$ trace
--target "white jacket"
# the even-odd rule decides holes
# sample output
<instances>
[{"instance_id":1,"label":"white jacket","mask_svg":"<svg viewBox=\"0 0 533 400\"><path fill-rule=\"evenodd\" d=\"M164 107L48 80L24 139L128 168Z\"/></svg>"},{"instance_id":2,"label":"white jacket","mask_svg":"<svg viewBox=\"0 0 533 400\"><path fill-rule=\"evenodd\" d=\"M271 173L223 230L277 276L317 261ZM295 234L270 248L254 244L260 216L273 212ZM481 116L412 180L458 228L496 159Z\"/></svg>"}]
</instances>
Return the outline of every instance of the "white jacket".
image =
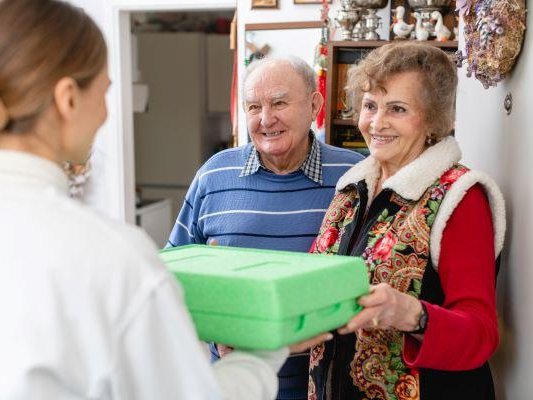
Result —
<instances>
[{"instance_id":1,"label":"white jacket","mask_svg":"<svg viewBox=\"0 0 533 400\"><path fill-rule=\"evenodd\" d=\"M0 366L0 399L122 399L126 400L203 399L233 398L238 399L266 399L275 397L277 389L276 373L286 357L287 350L262 354L260 358L248 353L236 351L211 367L197 338L190 318L184 306L181 289L159 260L156 249L147 236L135 228L107 220L67 196L67 180L62 170L52 162L25 153L0 150Z\"/></svg>"}]
</instances>

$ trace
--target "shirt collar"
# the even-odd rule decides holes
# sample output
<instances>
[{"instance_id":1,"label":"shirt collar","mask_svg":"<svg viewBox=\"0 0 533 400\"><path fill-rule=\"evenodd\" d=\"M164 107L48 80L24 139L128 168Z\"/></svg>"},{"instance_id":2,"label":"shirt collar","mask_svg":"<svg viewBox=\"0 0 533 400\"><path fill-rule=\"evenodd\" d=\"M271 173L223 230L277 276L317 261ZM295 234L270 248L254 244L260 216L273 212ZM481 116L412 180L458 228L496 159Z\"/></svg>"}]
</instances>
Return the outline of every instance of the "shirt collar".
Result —
<instances>
[{"instance_id":1,"label":"shirt collar","mask_svg":"<svg viewBox=\"0 0 533 400\"><path fill-rule=\"evenodd\" d=\"M310 131L309 136L312 141L310 150L305 160L301 165L298 170L302 171L308 178L317 183L323 184L323 180L320 143L312 131ZM252 144L250 153L249 153L242 171L240 177L251 175L257 172L261 168L267 171L269 171L262 163L257 150Z\"/></svg>"}]
</instances>

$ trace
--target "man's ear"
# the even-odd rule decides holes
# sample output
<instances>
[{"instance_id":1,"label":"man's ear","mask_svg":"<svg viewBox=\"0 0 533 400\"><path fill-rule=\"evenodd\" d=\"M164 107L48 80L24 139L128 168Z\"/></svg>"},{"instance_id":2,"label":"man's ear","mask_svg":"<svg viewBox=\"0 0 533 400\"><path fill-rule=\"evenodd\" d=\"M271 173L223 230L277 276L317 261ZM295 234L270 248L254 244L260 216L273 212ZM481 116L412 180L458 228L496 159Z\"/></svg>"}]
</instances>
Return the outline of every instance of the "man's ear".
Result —
<instances>
[{"instance_id":1,"label":"man's ear","mask_svg":"<svg viewBox=\"0 0 533 400\"><path fill-rule=\"evenodd\" d=\"M58 112L62 118L67 120L71 119L77 107L79 88L76 82L72 78L68 77L64 77L59 80L55 85L53 93L54 99L56 106Z\"/></svg>"},{"instance_id":2,"label":"man's ear","mask_svg":"<svg viewBox=\"0 0 533 400\"><path fill-rule=\"evenodd\" d=\"M311 101L312 107L312 116L313 120L315 120L324 103L324 99L321 93L317 91L314 91L312 95Z\"/></svg>"}]
</instances>

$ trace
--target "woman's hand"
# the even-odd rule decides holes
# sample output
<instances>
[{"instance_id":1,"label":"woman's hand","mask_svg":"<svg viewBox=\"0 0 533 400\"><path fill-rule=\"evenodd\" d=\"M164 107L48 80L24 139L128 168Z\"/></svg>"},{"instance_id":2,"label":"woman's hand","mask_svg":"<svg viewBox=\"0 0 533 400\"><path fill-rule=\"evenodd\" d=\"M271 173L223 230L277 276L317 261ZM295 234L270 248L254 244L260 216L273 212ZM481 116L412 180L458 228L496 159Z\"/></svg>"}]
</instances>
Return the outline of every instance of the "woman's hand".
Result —
<instances>
[{"instance_id":1,"label":"woman's hand","mask_svg":"<svg viewBox=\"0 0 533 400\"><path fill-rule=\"evenodd\" d=\"M406 332L416 330L419 318L422 312L422 306L419 300L407 294L402 293L385 283L371 286L369 295L362 296L359 300L359 304L365 308L353 318L344 326L337 331L341 334L346 334L351 333L363 328L383 329L394 328Z\"/></svg>"}]
</instances>

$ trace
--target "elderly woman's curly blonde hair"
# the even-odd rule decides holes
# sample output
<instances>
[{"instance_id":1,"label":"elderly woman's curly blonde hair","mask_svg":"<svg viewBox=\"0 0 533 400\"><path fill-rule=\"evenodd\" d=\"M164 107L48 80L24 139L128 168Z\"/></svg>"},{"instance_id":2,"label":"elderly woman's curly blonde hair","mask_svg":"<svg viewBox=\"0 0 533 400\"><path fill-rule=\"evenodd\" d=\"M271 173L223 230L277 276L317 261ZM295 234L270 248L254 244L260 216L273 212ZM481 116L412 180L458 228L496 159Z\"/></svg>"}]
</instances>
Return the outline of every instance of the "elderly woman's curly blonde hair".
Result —
<instances>
[{"instance_id":1,"label":"elderly woman's curly blonde hair","mask_svg":"<svg viewBox=\"0 0 533 400\"><path fill-rule=\"evenodd\" d=\"M406 72L417 72L420 78L420 97L425 109L425 119L428 129L428 136L434 141L438 141L451 133L454 127L455 113L455 101L457 82L457 74L456 67L448 54L436 47L426 44L406 42L384 45L370 52L367 57L349 70L347 88L352 97L354 114L354 120L358 120L364 93L379 89L384 90L384 85L391 76Z\"/></svg>"}]
</instances>

